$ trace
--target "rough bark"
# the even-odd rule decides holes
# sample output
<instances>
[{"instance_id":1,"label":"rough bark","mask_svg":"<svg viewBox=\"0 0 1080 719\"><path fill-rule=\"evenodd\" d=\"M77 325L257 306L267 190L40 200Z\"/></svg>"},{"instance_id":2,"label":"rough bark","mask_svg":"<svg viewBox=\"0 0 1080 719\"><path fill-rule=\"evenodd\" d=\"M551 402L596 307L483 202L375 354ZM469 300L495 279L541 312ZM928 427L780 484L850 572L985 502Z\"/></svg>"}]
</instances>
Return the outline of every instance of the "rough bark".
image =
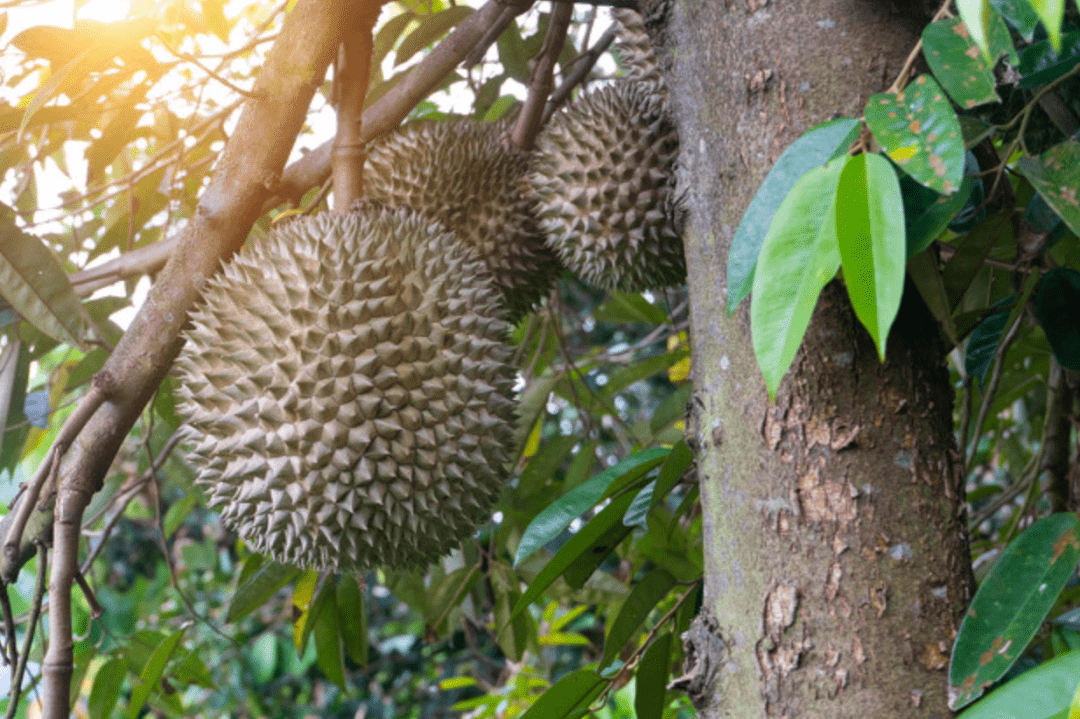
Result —
<instances>
[{"instance_id":1,"label":"rough bark","mask_svg":"<svg viewBox=\"0 0 1080 719\"><path fill-rule=\"evenodd\" d=\"M706 602L688 639L691 658L680 686L690 691L702 717L946 717L947 653L972 586L963 508L963 490L953 433L952 394L932 319L909 290L883 364L850 308L843 287L834 281L822 294L804 345L772 404L751 351L748 303L726 318L726 260L732 237L745 207L781 151L810 126L837 116L859 117L868 95L888 88L918 36L923 18L898 14L905 4L856 0L775 1L650 0L646 16L662 44L682 144L680 182L688 200L684 234L689 272L695 393L688 435L697 446L705 526Z\"/></svg>"}]
</instances>

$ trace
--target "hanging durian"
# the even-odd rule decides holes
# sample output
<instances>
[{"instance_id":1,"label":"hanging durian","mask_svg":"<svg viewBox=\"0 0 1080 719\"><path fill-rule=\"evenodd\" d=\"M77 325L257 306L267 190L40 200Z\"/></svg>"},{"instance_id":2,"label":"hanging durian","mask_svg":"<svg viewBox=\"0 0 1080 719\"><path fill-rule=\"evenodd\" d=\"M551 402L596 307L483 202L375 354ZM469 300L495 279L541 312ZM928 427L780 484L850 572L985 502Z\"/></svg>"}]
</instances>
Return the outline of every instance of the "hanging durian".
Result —
<instances>
[{"instance_id":1,"label":"hanging durian","mask_svg":"<svg viewBox=\"0 0 1080 719\"><path fill-rule=\"evenodd\" d=\"M586 94L555 115L538 137L536 160L529 179L541 227L562 263L574 273L599 288L631 292L664 287L685 282L685 264L680 236L676 229L675 165L679 141L662 96L649 87L623 79Z\"/></svg>"},{"instance_id":2,"label":"hanging durian","mask_svg":"<svg viewBox=\"0 0 1080 719\"><path fill-rule=\"evenodd\" d=\"M647 87L653 91L666 96L665 84L662 77L651 39L647 32L641 15L634 10L626 8L612 8L612 15L617 27L616 41L611 48L618 58L619 67L622 71L622 77Z\"/></svg>"},{"instance_id":3,"label":"hanging durian","mask_svg":"<svg viewBox=\"0 0 1080 719\"><path fill-rule=\"evenodd\" d=\"M408 206L438 220L481 254L494 276L513 321L530 311L549 291L562 270L537 227L526 193L524 177L529 167L529 153L500 141L500 125L461 120L415 122L368 146L364 197L396 207Z\"/></svg>"},{"instance_id":4,"label":"hanging durian","mask_svg":"<svg viewBox=\"0 0 1080 719\"><path fill-rule=\"evenodd\" d=\"M478 253L430 220L408 211L368 207L364 214L324 215L298 219L274 228L265 240L252 242L208 282L178 362L180 409L188 419L200 484L223 517L251 547L279 561L322 570L356 571L384 564L399 567L423 565L453 549L486 518L506 476L515 410L505 315L490 275Z\"/></svg>"}]
</instances>

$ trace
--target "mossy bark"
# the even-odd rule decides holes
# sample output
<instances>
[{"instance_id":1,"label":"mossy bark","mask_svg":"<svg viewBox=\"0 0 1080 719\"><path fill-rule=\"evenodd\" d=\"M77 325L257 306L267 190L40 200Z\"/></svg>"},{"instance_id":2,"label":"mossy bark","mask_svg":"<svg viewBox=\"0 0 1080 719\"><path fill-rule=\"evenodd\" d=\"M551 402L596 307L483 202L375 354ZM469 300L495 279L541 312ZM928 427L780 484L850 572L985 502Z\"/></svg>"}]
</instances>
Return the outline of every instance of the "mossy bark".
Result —
<instances>
[{"instance_id":1,"label":"mossy bark","mask_svg":"<svg viewBox=\"0 0 1080 719\"><path fill-rule=\"evenodd\" d=\"M947 655L972 586L960 472L952 425L952 393L934 323L910 287L888 342L887 362L882 363L837 281L826 287L794 365L771 403L752 352L747 302L729 319L725 310L727 253L744 208L782 150L808 128L836 116L860 117L866 98L890 85L918 38L925 16L914 16L906 4L860 0L738 0L646 0L652 29L660 38L681 144L680 184L688 203L684 234L692 308L694 401L687 435L697 447L705 526L706 592L702 616L687 638L694 645L683 682L704 717L946 717Z\"/></svg>"}]
</instances>

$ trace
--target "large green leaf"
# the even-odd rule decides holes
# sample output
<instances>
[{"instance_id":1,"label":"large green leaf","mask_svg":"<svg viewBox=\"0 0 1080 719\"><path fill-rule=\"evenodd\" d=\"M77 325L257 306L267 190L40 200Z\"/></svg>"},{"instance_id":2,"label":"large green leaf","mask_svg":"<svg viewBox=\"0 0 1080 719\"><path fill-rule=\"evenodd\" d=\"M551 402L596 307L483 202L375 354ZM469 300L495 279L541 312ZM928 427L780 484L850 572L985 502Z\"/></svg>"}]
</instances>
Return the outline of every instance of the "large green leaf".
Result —
<instances>
[{"instance_id":1,"label":"large green leaf","mask_svg":"<svg viewBox=\"0 0 1080 719\"><path fill-rule=\"evenodd\" d=\"M968 377L977 378L982 384L991 367L1009 315L1008 306L987 317L975 327L967 341L965 348L965 372ZM1016 300L1015 295L1007 298L997 304L1011 305Z\"/></svg>"},{"instance_id":2,"label":"large green leaf","mask_svg":"<svg viewBox=\"0 0 1080 719\"><path fill-rule=\"evenodd\" d=\"M996 689L979 702L959 715L956 719L1070 719L1074 716L1070 712L1080 676L1080 650L1058 656L1027 671Z\"/></svg>"},{"instance_id":3,"label":"large green leaf","mask_svg":"<svg viewBox=\"0 0 1080 719\"><path fill-rule=\"evenodd\" d=\"M342 634L339 630L336 593L333 581L326 581L319 595L325 595L325 600L321 596L315 602L322 605L314 625L314 636L317 653L317 663L327 679L339 686L343 690L347 689L344 671L344 644Z\"/></svg>"},{"instance_id":4,"label":"large green leaf","mask_svg":"<svg viewBox=\"0 0 1080 719\"><path fill-rule=\"evenodd\" d=\"M834 276L841 263L837 237L837 188L840 176L850 158L844 157L806 173L795 185L778 209L764 241L755 274L751 302L751 325L754 350L771 398L775 396L780 381L792 362L804 335L821 290Z\"/></svg>"},{"instance_id":5,"label":"large green leaf","mask_svg":"<svg viewBox=\"0 0 1080 719\"><path fill-rule=\"evenodd\" d=\"M1060 50L1062 46L1061 39L1061 27L1064 16L1065 6L1065 0L1029 0L1039 17L1055 50Z\"/></svg>"},{"instance_id":6,"label":"large green leaf","mask_svg":"<svg viewBox=\"0 0 1080 719\"><path fill-rule=\"evenodd\" d=\"M951 222L964 207L972 193L977 181L972 175L965 174L957 191L950 195L942 195L920 185L909 177L901 177L901 188L905 201L905 227L907 254L909 258L923 251L939 238ZM918 187L922 194L919 202L909 203L907 187Z\"/></svg>"},{"instance_id":7,"label":"large green leaf","mask_svg":"<svg viewBox=\"0 0 1080 719\"><path fill-rule=\"evenodd\" d=\"M1075 138L1055 145L1038 157L1024 156L1019 159L1018 168L1043 198L1062 219L1074 234L1080 234L1080 142Z\"/></svg>"},{"instance_id":8,"label":"large green leaf","mask_svg":"<svg viewBox=\"0 0 1080 719\"><path fill-rule=\"evenodd\" d=\"M755 272L762 246L776 213L797 182L808 172L844 154L858 135L860 123L852 118L840 118L817 126L806 132L788 147L772 168L748 206L733 239L727 266L727 307L729 315L750 292L753 285Z\"/></svg>"},{"instance_id":9,"label":"large green leaf","mask_svg":"<svg viewBox=\"0 0 1080 719\"><path fill-rule=\"evenodd\" d=\"M661 719L667 700L666 687L671 666L671 647L672 633L666 632L655 639L646 650L639 663L636 675L636 690L634 704L636 719Z\"/></svg>"},{"instance_id":10,"label":"large green leaf","mask_svg":"<svg viewBox=\"0 0 1080 719\"><path fill-rule=\"evenodd\" d=\"M851 159L842 171L836 192L836 230L846 287L856 314L875 342L880 358L884 361L888 333L899 309L904 283L906 248L902 199L896 174L889 162L878 155L863 154Z\"/></svg>"},{"instance_id":11,"label":"large green leaf","mask_svg":"<svg viewBox=\"0 0 1080 719\"><path fill-rule=\"evenodd\" d=\"M367 613L364 600L364 595L355 576L345 575L340 577L337 583L337 610L341 636L346 652L351 660L360 667L364 667L368 660Z\"/></svg>"},{"instance_id":12,"label":"large green leaf","mask_svg":"<svg viewBox=\"0 0 1080 719\"><path fill-rule=\"evenodd\" d=\"M1071 268L1055 268L1047 273L1041 278L1036 299L1036 308L1038 317L1055 356L1062 366L1075 371L1080 371L1080 273Z\"/></svg>"},{"instance_id":13,"label":"large green leaf","mask_svg":"<svg viewBox=\"0 0 1080 719\"><path fill-rule=\"evenodd\" d=\"M964 175L965 161L965 149L958 119L949 101L931 75L921 75L902 92L878 94L871 97L864 110L867 124L892 160L906 172L921 183L944 195L952 194L958 189Z\"/></svg>"},{"instance_id":14,"label":"large green leaf","mask_svg":"<svg viewBox=\"0 0 1080 719\"><path fill-rule=\"evenodd\" d=\"M229 606L226 616L226 623L232 623L237 621L263 605L266 601L287 584L300 572L298 568L271 561L260 565L250 576L240 582Z\"/></svg>"},{"instance_id":15,"label":"large green leaf","mask_svg":"<svg viewBox=\"0 0 1080 719\"><path fill-rule=\"evenodd\" d=\"M1039 18L1027 0L990 0L992 6L1026 41L1030 42L1034 36L1034 32L1039 22Z\"/></svg>"},{"instance_id":16,"label":"large green leaf","mask_svg":"<svg viewBox=\"0 0 1080 719\"><path fill-rule=\"evenodd\" d=\"M954 644L950 669L949 707L956 709L965 706L979 697L989 685L998 680L1018 658L1038 629L1076 568L1080 552L1077 514L1059 513L1040 519L1025 530L1006 548L982 583L963 620Z\"/></svg>"},{"instance_id":17,"label":"large green leaf","mask_svg":"<svg viewBox=\"0 0 1080 719\"><path fill-rule=\"evenodd\" d=\"M598 474L588 481L565 494L539 513L528 526L519 544L514 563L515 567L525 558L560 534L571 522L597 503L612 483L619 479L643 474L661 463L670 450L662 447L638 452L612 467Z\"/></svg>"},{"instance_id":18,"label":"large green leaf","mask_svg":"<svg viewBox=\"0 0 1080 719\"><path fill-rule=\"evenodd\" d=\"M624 602L609 627L604 646L604 652L599 665L602 669L616 658L627 643L637 634L649 615L659 602L669 593L676 583L676 578L664 569L653 569L635 584L630 594Z\"/></svg>"},{"instance_id":19,"label":"large green leaf","mask_svg":"<svg viewBox=\"0 0 1080 719\"><path fill-rule=\"evenodd\" d=\"M989 0L956 0L956 6L960 17L969 30L971 39L988 59L990 55L989 34L989 24L992 13Z\"/></svg>"},{"instance_id":20,"label":"large green leaf","mask_svg":"<svg viewBox=\"0 0 1080 719\"><path fill-rule=\"evenodd\" d=\"M592 571L594 558L598 555L607 556L613 548L609 540L612 532L629 532L631 528L625 527L622 522L625 513L634 498L633 494L627 493L615 499L574 534L554 555L532 581L511 612L510 623L561 576L575 564L591 566L588 571ZM579 575L585 571L579 567L575 567Z\"/></svg>"},{"instance_id":21,"label":"large green leaf","mask_svg":"<svg viewBox=\"0 0 1080 719\"><path fill-rule=\"evenodd\" d=\"M519 719L563 719L576 710L587 707L603 688L607 681L591 669L581 669L566 675L550 688L522 715Z\"/></svg>"},{"instance_id":22,"label":"large green leaf","mask_svg":"<svg viewBox=\"0 0 1080 719\"><path fill-rule=\"evenodd\" d=\"M121 657L114 657L102 664L94 676L93 682L90 693L88 706L90 717L110 717L117 703L128 668L127 661Z\"/></svg>"},{"instance_id":23,"label":"large green leaf","mask_svg":"<svg viewBox=\"0 0 1080 719\"><path fill-rule=\"evenodd\" d=\"M1062 48L1060 52L1055 51L1048 40L1033 43L1024 49L1020 54L1019 70L1021 74L1019 85L1024 88L1035 88L1053 82L1074 68L1080 61L1080 32L1065 33L1062 38Z\"/></svg>"},{"instance_id":24,"label":"large green leaf","mask_svg":"<svg viewBox=\"0 0 1080 719\"><path fill-rule=\"evenodd\" d=\"M184 630L180 630L162 640L152 652L148 661L140 673L139 682L133 689L128 709L128 719L136 719L141 713L143 707L152 693L159 688L159 684L167 664L183 637Z\"/></svg>"},{"instance_id":25,"label":"large green leaf","mask_svg":"<svg viewBox=\"0 0 1080 719\"><path fill-rule=\"evenodd\" d=\"M934 75L952 99L963 108L971 108L984 103L1000 101L995 89L996 82L992 70L992 64L979 49L971 37L967 27L959 17L937 21L926 26L922 34L924 56ZM999 18L997 22L1007 37L1008 32ZM994 27L996 23L991 22L991 36L995 33Z\"/></svg>"},{"instance_id":26,"label":"large green leaf","mask_svg":"<svg viewBox=\"0 0 1080 719\"><path fill-rule=\"evenodd\" d=\"M58 341L82 347L85 331L85 320L80 303L67 276L54 256L40 239L22 232L16 225L12 214L5 208L0 208L0 295L24 318L45 334Z\"/></svg>"}]
</instances>

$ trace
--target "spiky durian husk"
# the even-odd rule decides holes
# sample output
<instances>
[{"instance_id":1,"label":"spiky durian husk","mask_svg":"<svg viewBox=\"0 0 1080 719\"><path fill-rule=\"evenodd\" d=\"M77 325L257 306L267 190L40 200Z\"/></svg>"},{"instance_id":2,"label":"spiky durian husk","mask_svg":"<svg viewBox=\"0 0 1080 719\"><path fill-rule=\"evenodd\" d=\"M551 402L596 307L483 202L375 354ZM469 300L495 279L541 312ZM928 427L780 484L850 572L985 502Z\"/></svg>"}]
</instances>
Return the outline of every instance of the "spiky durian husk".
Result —
<instances>
[{"instance_id":1,"label":"spiky durian husk","mask_svg":"<svg viewBox=\"0 0 1080 719\"><path fill-rule=\"evenodd\" d=\"M686 273L681 240L673 218L676 208L674 169L679 146L676 132L661 97L631 82L620 81L580 97L555 116L537 139L537 159L529 178L541 226L563 265L596 287L632 292L683 283Z\"/></svg>"},{"instance_id":2,"label":"spiky durian husk","mask_svg":"<svg viewBox=\"0 0 1080 719\"><path fill-rule=\"evenodd\" d=\"M530 311L550 290L562 269L545 243L525 194L524 177L530 166L530 153L499 141L500 125L462 120L412 123L369 146L365 179L365 198L397 207L406 206L430 215L479 251L496 280L513 321Z\"/></svg>"},{"instance_id":3,"label":"spiky durian husk","mask_svg":"<svg viewBox=\"0 0 1080 719\"><path fill-rule=\"evenodd\" d=\"M617 25L616 41L612 48L618 59L623 78L641 83L654 92L666 96L665 86L651 39L647 32L641 15L634 10L625 8L612 8L612 16Z\"/></svg>"},{"instance_id":4,"label":"spiky durian husk","mask_svg":"<svg viewBox=\"0 0 1080 719\"><path fill-rule=\"evenodd\" d=\"M324 570L357 571L377 565L404 567L426 564L451 550L484 519L505 478L515 412L504 311L479 255L434 223L411 212L380 209L365 216L328 214L291 221L236 256L206 287L179 361L181 409L193 434L197 480L221 515L253 548L283 562Z\"/></svg>"}]
</instances>

